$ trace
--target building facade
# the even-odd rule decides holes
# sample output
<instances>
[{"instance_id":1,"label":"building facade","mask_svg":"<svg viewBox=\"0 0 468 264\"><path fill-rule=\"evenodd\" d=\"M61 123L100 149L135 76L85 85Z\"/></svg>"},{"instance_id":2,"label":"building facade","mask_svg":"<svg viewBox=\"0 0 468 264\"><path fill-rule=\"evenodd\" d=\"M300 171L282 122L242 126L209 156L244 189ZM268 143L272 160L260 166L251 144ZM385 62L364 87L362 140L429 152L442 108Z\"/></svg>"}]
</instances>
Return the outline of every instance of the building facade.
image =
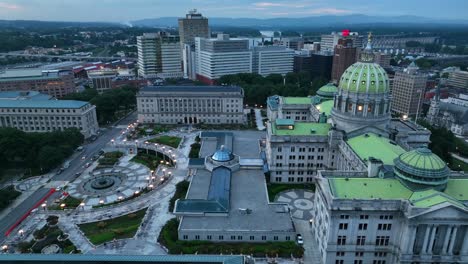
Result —
<instances>
[{"instance_id":1,"label":"building facade","mask_svg":"<svg viewBox=\"0 0 468 264\"><path fill-rule=\"evenodd\" d=\"M244 92L242 88L234 86L149 86L141 89L137 96L138 119L145 123L174 124L197 124L201 123L208 124L244 124L243 103Z\"/></svg>"},{"instance_id":2,"label":"building facade","mask_svg":"<svg viewBox=\"0 0 468 264\"><path fill-rule=\"evenodd\" d=\"M146 33L142 36L137 36L138 64L138 75L147 78L183 78L182 63L182 54L179 36L174 36L164 32L160 32L158 33Z\"/></svg>"},{"instance_id":3,"label":"building facade","mask_svg":"<svg viewBox=\"0 0 468 264\"><path fill-rule=\"evenodd\" d=\"M87 71L88 79L89 79L90 87L97 90L99 94L100 93L104 92L104 91L112 89L113 85L113 80L117 75L117 71L116 71L112 69L103 69L101 70L97 70Z\"/></svg>"},{"instance_id":4,"label":"building facade","mask_svg":"<svg viewBox=\"0 0 468 264\"><path fill-rule=\"evenodd\" d=\"M335 47L334 52L333 60L332 71L331 77L333 82L338 82L341 76L347 68L351 65L356 62L356 58L357 48L353 47L353 43L351 39L340 39Z\"/></svg>"},{"instance_id":5,"label":"building facade","mask_svg":"<svg viewBox=\"0 0 468 264\"><path fill-rule=\"evenodd\" d=\"M432 126L439 127L443 127L449 130L456 135L461 136L466 136L468 133L468 96L460 94L459 98L454 98L450 97L446 99L440 99L440 92L437 87L435 97L431 99L430 107L427 113L426 117L426 121L430 123Z\"/></svg>"},{"instance_id":6,"label":"building facade","mask_svg":"<svg viewBox=\"0 0 468 264\"><path fill-rule=\"evenodd\" d=\"M330 81L331 76L333 61L333 57L332 53L313 53L311 54L299 54L294 56L294 72L302 72L302 71L310 73L311 76L316 77L320 77Z\"/></svg>"},{"instance_id":7,"label":"building facade","mask_svg":"<svg viewBox=\"0 0 468 264\"><path fill-rule=\"evenodd\" d=\"M0 74L0 91L35 91L47 94L56 98L60 98L70 93L75 92L74 77L72 71L68 70L53 70L30 69L26 70L8 70Z\"/></svg>"},{"instance_id":8,"label":"building facade","mask_svg":"<svg viewBox=\"0 0 468 264\"><path fill-rule=\"evenodd\" d=\"M195 49L196 71L197 79L208 84L214 84L215 80L224 75L242 73L252 73L252 52L249 48L249 44L247 39L230 39L228 34L218 34L217 39L195 38Z\"/></svg>"},{"instance_id":9,"label":"building facade","mask_svg":"<svg viewBox=\"0 0 468 264\"><path fill-rule=\"evenodd\" d=\"M392 112L397 115L409 117L415 117L420 114L426 87L427 79L427 75L419 72L419 69L413 61L407 68L402 71L397 71L394 76L392 91Z\"/></svg>"},{"instance_id":10,"label":"building facade","mask_svg":"<svg viewBox=\"0 0 468 264\"><path fill-rule=\"evenodd\" d=\"M27 132L41 132L62 131L68 128L77 128L86 138L97 134L99 128L98 126L95 107L87 102L71 100L55 100L51 97L40 94L36 92L0 92L0 127L12 127Z\"/></svg>"},{"instance_id":11,"label":"building facade","mask_svg":"<svg viewBox=\"0 0 468 264\"><path fill-rule=\"evenodd\" d=\"M198 13L196 9L194 9L189 11L185 18L178 18L179 33L180 41L181 45L188 44L195 44L195 37L209 38L210 36L208 21L207 17L203 17L201 13Z\"/></svg>"},{"instance_id":12,"label":"building facade","mask_svg":"<svg viewBox=\"0 0 468 264\"><path fill-rule=\"evenodd\" d=\"M263 46L259 47L255 47L252 49L253 53L253 67L252 71L261 75L266 76L270 74L286 74L290 72L293 72L294 52L293 50L288 48L275 46Z\"/></svg>"},{"instance_id":13,"label":"building facade","mask_svg":"<svg viewBox=\"0 0 468 264\"><path fill-rule=\"evenodd\" d=\"M468 89L468 71L462 71L458 70L460 71L455 71L451 73L450 74L448 80L447 85L457 88L462 89Z\"/></svg>"}]
</instances>

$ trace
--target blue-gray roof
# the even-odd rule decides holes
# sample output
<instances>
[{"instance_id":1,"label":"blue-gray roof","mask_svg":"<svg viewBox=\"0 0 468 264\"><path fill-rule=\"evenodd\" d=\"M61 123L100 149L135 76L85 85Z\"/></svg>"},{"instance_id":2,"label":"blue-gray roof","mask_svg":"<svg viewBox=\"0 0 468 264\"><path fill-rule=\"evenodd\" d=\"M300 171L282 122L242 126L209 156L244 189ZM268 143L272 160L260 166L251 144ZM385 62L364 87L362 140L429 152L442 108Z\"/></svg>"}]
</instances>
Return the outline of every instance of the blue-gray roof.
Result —
<instances>
[{"instance_id":1,"label":"blue-gray roof","mask_svg":"<svg viewBox=\"0 0 468 264\"><path fill-rule=\"evenodd\" d=\"M223 144L220 149L215 152L212 156L212 159L219 162L226 162L232 160L234 157L232 153L229 149L225 148Z\"/></svg>"},{"instance_id":2,"label":"blue-gray roof","mask_svg":"<svg viewBox=\"0 0 468 264\"><path fill-rule=\"evenodd\" d=\"M22 98L32 100L50 100L52 97L50 95L41 93L37 91L3 91L1 92L0 93L0 100L4 99L11 100L18 98Z\"/></svg>"},{"instance_id":3,"label":"blue-gray roof","mask_svg":"<svg viewBox=\"0 0 468 264\"><path fill-rule=\"evenodd\" d=\"M238 86L148 86L141 89L140 88L140 92L203 92L241 92L242 88Z\"/></svg>"},{"instance_id":4,"label":"blue-gray roof","mask_svg":"<svg viewBox=\"0 0 468 264\"><path fill-rule=\"evenodd\" d=\"M0 254L0 263L4 262L9 263L20 263L24 264L41 262L42 263L78 263L82 264L87 263L133 263L137 262L160 263L202 263L225 264L244 264L244 257L236 255L104 255L82 254Z\"/></svg>"},{"instance_id":5,"label":"blue-gray roof","mask_svg":"<svg viewBox=\"0 0 468 264\"><path fill-rule=\"evenodd\" d=\"M39 108L48 109L52 108L65 109L78 109L90 103L84 101L68 100L0 100L0 108Z\"/></svg>"}]
</instances>

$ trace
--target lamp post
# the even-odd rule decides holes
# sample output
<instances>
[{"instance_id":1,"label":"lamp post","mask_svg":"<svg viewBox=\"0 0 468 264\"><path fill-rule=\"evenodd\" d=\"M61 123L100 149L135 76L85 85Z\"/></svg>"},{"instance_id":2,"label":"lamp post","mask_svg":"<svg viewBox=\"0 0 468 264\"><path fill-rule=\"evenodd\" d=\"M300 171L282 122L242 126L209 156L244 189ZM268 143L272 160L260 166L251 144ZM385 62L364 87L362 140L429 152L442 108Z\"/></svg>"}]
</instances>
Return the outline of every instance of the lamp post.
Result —
<instances>
[{"instance_id":1,"label":"lamp post","mask_svg":"<svg viewBox=\"0 0 468 264\"><path fill-rule=\"evenodd\" d=\"M65 209L66 205L67 204L63 203L61 205L60 203L60 207L63 211Z\"/></svg>"},{"instance_id":2,"label":"lamp post","mask_svg":"<svg viewBox=\"0 0 468 264\"><path fill-rule=\"evenodd\" d=\"M80 205L82 209L83 211L84 209L85 203L83 202L81 202Z\"/></svg>"},{"instance_id":3,"label":"lamp post","mask_svg":"<svg viewBox=\"0 0 468 264\"><path fill-rule=\"evenodd\" d=\"M22 230L21 228L18 232L21 238L22 236L23 238L24 232L23 228Z\"/></svg>"},{"instance_id":4,"label":"lamp post","mask_svg":"<svg viewBox=\"0 0 468 264\"><path fill-rule=\"evenodd\" d=\"M47 204L45 203L44 202L41 206L44 211L46 210Z\"/></svg>"}]
</instances>

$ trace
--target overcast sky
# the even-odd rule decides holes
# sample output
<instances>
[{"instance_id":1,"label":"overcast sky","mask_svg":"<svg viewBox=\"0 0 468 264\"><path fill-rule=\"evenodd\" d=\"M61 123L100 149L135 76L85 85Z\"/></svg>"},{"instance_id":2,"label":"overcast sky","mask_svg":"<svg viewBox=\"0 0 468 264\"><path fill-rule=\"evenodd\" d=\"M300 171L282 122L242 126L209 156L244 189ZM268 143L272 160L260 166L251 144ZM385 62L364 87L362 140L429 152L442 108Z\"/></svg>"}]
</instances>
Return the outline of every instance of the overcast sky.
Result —
<instances>
[{"instance_id":1,"label":"overcast sky","mask_svg":"<svg viewBox=\"0 0 468 264\"><path fill-rule=\"evenodd\" d=\"M387 16L400 15L412 15L437 18L462 19L468 19L468 0L323 0L268 0L263 1L247 0L0 0L0 19L12 19L62 21L106 21L123 22L140 19L173 16L182 17L189 9L196 8L204 15L208 17L240 17L261 18L284 17L301 17L331 14L339 15L352 14L383 15Z\"/></svg>"}]
</instances>

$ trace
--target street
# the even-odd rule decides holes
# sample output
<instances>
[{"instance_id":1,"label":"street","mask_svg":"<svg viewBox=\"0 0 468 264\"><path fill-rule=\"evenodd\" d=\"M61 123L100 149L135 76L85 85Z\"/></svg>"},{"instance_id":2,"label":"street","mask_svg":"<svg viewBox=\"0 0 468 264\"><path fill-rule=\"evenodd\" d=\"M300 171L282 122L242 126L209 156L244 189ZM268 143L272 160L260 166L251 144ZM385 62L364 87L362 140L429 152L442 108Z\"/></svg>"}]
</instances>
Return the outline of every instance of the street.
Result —
<instances>
[{"instance_id":1,"label":"street","mask_svg":"<svg viewBox=\"0 0 468 264\"><path fill-rule=\"evenodd\" d=\"M84 150L73 155L70 161L70 167L64 170L61 174L53 176L50 181L69 181L73 179L76 173L84 170L83 165L91 161L92 156L98 153L100 149L104 148L109 141L119 135L123 130L115 127L121 125L126 126L136 120L136 112L134 112L116 124L105 131L93 142L84 145ZM5 232L33 207L50 189L50 188L41 187L31 195L1 220L0 231L0 243L5 239ZM62 192L55 192L47 201L52 201L60 196ZM83 161L82 156L87 156Z\"/></svg>"}]
</instances>

